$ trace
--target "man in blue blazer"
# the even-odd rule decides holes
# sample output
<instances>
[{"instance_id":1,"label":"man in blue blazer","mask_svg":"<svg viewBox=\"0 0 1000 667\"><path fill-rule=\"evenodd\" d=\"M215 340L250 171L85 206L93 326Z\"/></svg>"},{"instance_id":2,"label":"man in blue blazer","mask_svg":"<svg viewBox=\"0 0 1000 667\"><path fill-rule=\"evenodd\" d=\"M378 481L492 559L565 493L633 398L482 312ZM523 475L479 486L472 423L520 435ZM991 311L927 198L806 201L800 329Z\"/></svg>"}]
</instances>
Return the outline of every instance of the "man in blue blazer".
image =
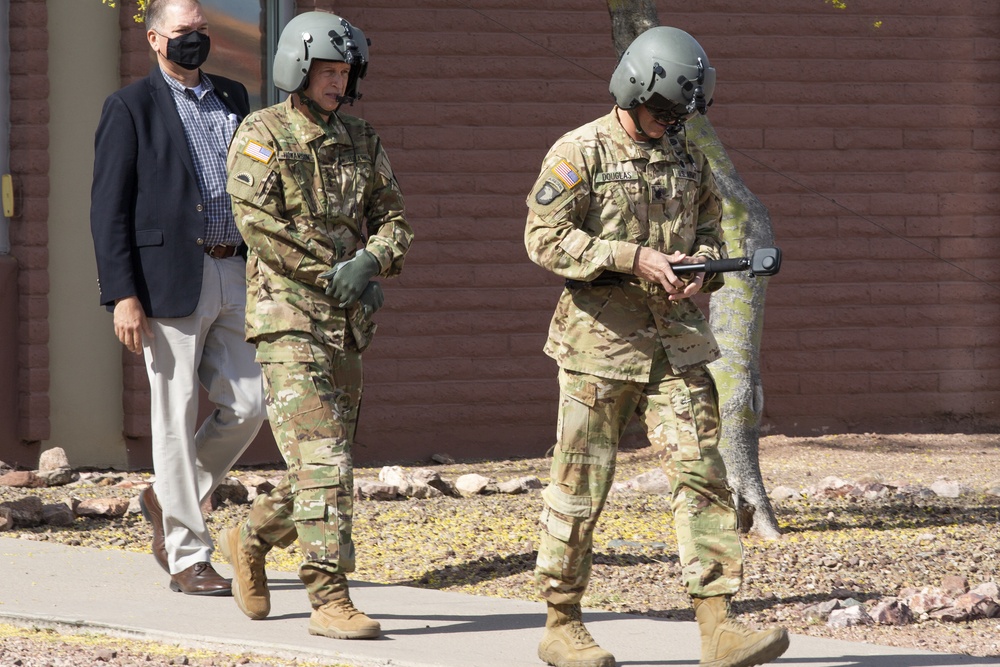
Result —
<instances>
[{"instance_id":1,"label":"man in blue blazer","mask_svg":"<svg viewBox=\"0 0 1000 667\"><path fill-rule=\"evenodd\" d=\"M91 206L91 224L99 275L100 302L113 312L115 334L130 351L144 356L151 393L152 457L156 481L139 495L143 514L152 523L154 557L171 576L170 589L192 595L230 595L230 582L217 575L210 563L213 543L200 508L255 436L264 418L262 382L253 347L244 340L246 247L234 222L226 184L225 160L229 143L240 121L249 111L248 93L243 84L199 70L209 51L208 25L197 0L150 0L146 10L147 38L158 62L149 76L107 97L97 131ZM200 384L205 387L216 409L195 432Z\"/></svg>"}]
</instances>

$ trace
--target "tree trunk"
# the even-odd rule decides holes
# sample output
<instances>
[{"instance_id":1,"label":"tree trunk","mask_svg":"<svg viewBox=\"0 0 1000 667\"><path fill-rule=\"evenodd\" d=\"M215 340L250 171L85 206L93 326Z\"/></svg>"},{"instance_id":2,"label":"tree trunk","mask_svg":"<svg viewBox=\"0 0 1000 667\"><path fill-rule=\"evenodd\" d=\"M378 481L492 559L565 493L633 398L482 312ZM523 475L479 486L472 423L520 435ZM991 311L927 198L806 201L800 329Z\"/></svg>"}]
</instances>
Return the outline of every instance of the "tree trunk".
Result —
<instances>
[{"instance_id":1,"label":"tree trunk","mask_svg":"<svg viewBox=\"0 0 1000 667\"><path fill-rule=\"evenodd\" d=\"M722 358L710 365L719 390L722 422L720 448L726 463L742 532L753 531L767 538L777 538L781 533L764 487L759 464L759 429L763 406L763 395L759 361L767 278L750 278L745 272L727 273L725 287L712 295L710 321L722 352ZM685 132L706 155L712 167L724 202L723 225L730 256L742 256L773 244L772 223L767 209L742 181L707 117L698 116L688 122ZM612 27L614 47L619 57L635 37L651 27L660 25L653 0L607 0Z\"/></svg>"}]
</instances>

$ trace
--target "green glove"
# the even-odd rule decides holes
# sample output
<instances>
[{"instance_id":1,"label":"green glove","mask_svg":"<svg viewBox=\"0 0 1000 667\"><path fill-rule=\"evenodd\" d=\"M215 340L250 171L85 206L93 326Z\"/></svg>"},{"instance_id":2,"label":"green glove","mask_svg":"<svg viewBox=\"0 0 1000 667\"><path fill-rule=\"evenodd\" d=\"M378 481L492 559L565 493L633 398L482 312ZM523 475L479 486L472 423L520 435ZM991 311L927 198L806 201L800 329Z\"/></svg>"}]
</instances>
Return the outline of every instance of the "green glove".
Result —
<instances>
[{"instance_id":1,"label":"green glove","mask_svg":"<svg viewBox=\"0 0 1000 667\"><path fill-rule=\"evenodd\" d=\"M325 289L326 294L339 301L339 307L348 308L356 302L373 277L379 273L380 266L377 260L369 253L362 249L357 252L354 257L349 260L334 265L332 269L323 273L318 277L328 279L329 283Z\"/></svg>"},{"instance_id":2,"label":"green glove","mask_svg":"<svg viewBox=\"0 0 1000 667\"><path fill-rule=\"evenodd\" d=\"M367 317L369 317L382 307L384 300L384 294L379 282L374 281L370 281L358 300Z\"/></svg>"}]
</instances>

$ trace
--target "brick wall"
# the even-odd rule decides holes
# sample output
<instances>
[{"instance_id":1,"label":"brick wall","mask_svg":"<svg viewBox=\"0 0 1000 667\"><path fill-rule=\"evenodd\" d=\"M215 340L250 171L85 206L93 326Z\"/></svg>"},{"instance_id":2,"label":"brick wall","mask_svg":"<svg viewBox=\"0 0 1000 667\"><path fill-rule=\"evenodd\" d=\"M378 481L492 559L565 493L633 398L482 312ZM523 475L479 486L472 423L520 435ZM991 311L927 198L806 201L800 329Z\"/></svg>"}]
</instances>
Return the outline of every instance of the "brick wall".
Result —
<instances>
[{"instance_id":1,"label":"brick wall","mask_svg":"<svg viewBox=\"0 0 1000 667\"><path fill-rule=\"evenodd\" d=\"M1000 204L995 185L1000 164L1000 6L988 0L873 0L838 11L818 0L749 4L708 0L698 3L660 3L661 20L696 34L720 73L711 119L745 180L770 209L786 265L770 283L763 351L767 428L770 432L992 430L1000 426L1000 308L998 296ZM360 26L373 41L371 66L355 111L379 129L407 198L408 215L418 235L401 278L388 282L378 338L366 355L366 390L356 453L358 461L419 459L439 450L460 457L540 454L553 440L556 392L554 364L540 353L560 281L528 262L522 244L524 200L546 150L560 134L611 109L605 81L615 65L604 4L557 0L482 0L472 8L461 0L436 0L408 10L395 0L336 3L310 0L299 7L334 9ZM149 434L144 372L135 364L126 369L126 433ZM142 33L123 12L123 82L145 75L150 64Z\"/></svg>"},{"instance_id":2,"label":"brick wall","mask_svg":"<svg viewBox=\"0 0 1000 667\"><path fill-rule=\"evenodd\" d=\"M766 395L765 430L790 433L856 430L993 430L1000 424L999 241L997 175L1000 165L1000 5L988 1L874 0L838 11L818 0L751 3L713 0L699 3L660 3L661 22L689 30L701 40L720 75L711 118L745 180L770 209L786 266L770 284L762 360ZM393 0L325 3L363 28L372 41L372 63L356 110L380 131L407 197L408 214L418 234L402 277L389 284L378 338L366 356L366 398L359 435L359 457L413 457L444 449L457 456L540 453L552 443L555 418L555 367L540 353L559 282L528 262L522 244L524 200L547 148L560 134L610 109L606 80L615 65L604 4L556 0L462 2L441 0L408 10Z\"/></svg>"},{"instance_id":3,"label":"brick wall","mask_svg":"<svg viewBox=\"0 0 1000 667\"><path fill-rule=\"evenodd\" d=\"M48 193L49 189L48 124L48 44L46 4L27 0L11 0L9 11L10 48L10 172L16 175L15 185L20 193L17 201L20 209L10 223L11 254L18 262L18 388L17 437L27 448L20 459L22 463L35 460L39 442L50 436L49 406L48 295Z\"/></svg>"}]
</instances>

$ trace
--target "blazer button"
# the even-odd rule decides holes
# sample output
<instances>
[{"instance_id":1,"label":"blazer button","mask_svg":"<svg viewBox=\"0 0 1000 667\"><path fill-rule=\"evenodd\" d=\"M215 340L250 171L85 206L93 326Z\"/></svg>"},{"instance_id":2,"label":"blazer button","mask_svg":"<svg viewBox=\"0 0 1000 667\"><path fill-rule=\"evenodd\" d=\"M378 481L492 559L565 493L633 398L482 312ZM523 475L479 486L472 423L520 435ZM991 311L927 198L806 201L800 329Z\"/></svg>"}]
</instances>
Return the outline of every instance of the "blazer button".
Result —
<instances>
[{"instance_id":1,"label":"blazer button","mask_svg":"<svg viewBox=\"0 0 1000 667\"><path fill-rule=\"evenodd\" d=\"M203 211L203 205L199 203L199 204L196 205L196 210L200 212Z\"/></svg>"},{"instance_id":2,"label":"blazer button","mask_svg":"<svg viewBox=\"0 0 1000 667\"><path fill-rule=\"evenodd\" d=\"M196 244L200 246L204 245L205 241L203 240L205 239L199 238L196 240Z\"/></svg>"}]
</instances>

